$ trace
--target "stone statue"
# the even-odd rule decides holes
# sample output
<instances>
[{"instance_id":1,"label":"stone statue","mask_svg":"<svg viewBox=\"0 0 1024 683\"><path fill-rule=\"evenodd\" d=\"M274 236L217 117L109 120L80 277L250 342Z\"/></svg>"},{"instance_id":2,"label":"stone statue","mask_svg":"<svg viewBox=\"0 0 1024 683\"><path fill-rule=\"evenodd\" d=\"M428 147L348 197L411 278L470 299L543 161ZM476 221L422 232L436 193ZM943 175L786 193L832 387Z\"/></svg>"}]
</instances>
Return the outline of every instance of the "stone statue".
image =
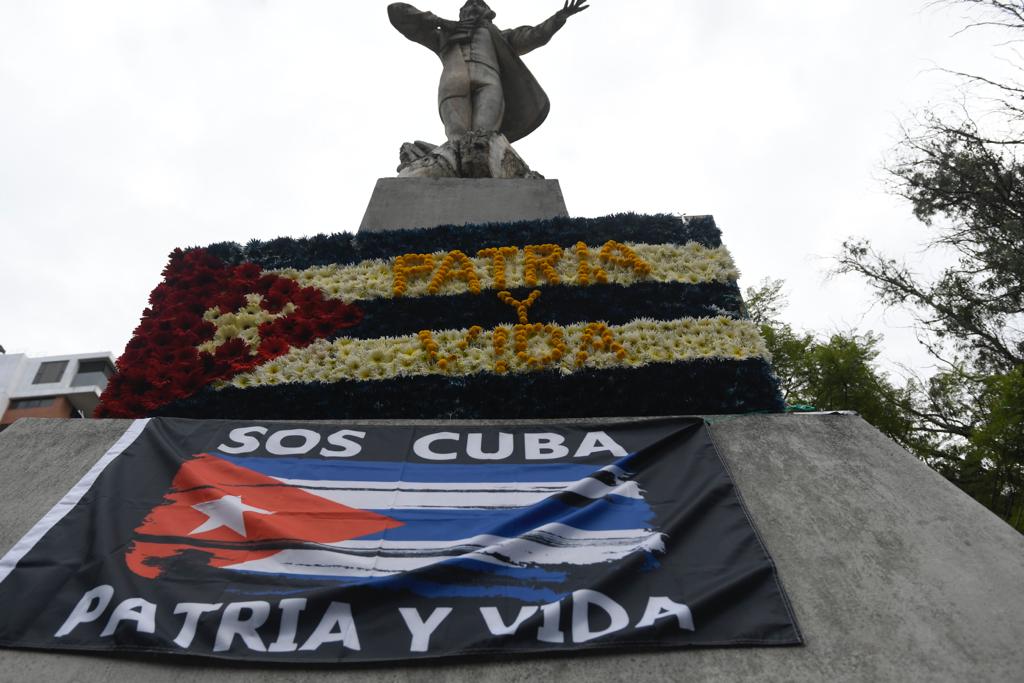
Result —
<instances>
[{"instance_id":1,"label":"stone statue","mask_svg":"<svg viewBox=\"0 0 1024 683\"><path fill-rule=\"evenodd\" d=\"M492 23L497 14L482 0L468 0L461 9L459 21L446 20L403 3L393 3L388 8L391 23L407 38L428 48L439 56L443 66L438 95L439 111L448 142L438 147L419 141L402 145L400 175L415 177L536 177L511 147L511 143L523 138L539 127L548 114L550 103L542 88L521 60L521 56L548 43L569 17L587 9L589 0L566 0L563 8L540 25L501 31Z\"/></svg>"}]
</instances>

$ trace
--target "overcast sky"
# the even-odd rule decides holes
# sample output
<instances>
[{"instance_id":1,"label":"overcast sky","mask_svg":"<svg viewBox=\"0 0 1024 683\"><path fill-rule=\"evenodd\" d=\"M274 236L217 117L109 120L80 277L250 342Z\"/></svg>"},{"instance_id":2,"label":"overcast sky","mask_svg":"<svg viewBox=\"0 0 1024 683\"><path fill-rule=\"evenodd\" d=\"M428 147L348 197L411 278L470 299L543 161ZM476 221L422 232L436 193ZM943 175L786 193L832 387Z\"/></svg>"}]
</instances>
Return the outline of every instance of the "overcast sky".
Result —
<instances>
[{"instance_id":1,"label":"overcast sky","mask_svg":"<svg viewBox=\"0 0 1024 683\"><path fill-rule=\"evenodd\" d=\"M400 142L417 139L443 141L435 100L440 64L433 54L394 31L386 17L384 0L0 0L0 343L9 351L40 355L108 350L120 356L173 247L356 230L377 177L394 175ZM873 329L885 335L886 365L928 366L902 314L873 308L866 285L853 277L826 278L844 237L863 235L927 273L938 265L917 246L927 234L903 201L884 192L882 162L898 136L899 124L924 105L950 101L956 83L933 66L997 75L1008 68L993 47L1000 37L982 31L953 35L964 23L958 11L928 9L924 0L592 0L592 8L571 20L549 45L525 58L554 103L546 125L515 146L532 168L560 181L572 216L596 216L625 211L714 215L749 287L765 277L786 279L791 304L785 317L799 328L825 332ZM561 0L492 0L501 28L538 23L561 7ZM420 8L455 18L462 0L421 0Z\"/></svg>"}]
</instances>

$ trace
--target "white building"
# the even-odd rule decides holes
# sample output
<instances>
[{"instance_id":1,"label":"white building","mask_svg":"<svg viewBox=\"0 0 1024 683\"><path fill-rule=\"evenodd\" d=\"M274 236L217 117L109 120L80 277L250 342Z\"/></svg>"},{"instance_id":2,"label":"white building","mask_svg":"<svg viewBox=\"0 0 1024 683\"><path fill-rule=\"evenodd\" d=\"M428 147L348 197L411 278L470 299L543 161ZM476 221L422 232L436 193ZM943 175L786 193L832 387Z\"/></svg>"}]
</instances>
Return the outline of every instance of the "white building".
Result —
<instances>
[{"instance_id":1,"label":"white building","mask_svg":"<svg viewBox=\"0 0 1024 683\"><path fill-rule=\"evenodd\" d=\"M34 358L21 354L5 354L0 346L0 430L22 417L46 417L55 418L90 417L99 402L99 397L114 371L114 357L105 352Z\"/></svg>"}]
</instances>

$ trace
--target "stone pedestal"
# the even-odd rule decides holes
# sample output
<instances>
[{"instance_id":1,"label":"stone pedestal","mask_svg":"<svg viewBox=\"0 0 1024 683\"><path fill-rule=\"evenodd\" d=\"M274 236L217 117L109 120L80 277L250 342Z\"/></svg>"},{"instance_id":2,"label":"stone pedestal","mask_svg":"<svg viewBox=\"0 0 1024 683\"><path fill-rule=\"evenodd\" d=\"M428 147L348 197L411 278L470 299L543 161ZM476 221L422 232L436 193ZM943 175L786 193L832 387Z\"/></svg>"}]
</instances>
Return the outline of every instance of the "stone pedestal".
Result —
<instances>
[{"instance_id":1,"label":"stone pedestal","mask_svg":"<svg viewBox=\"0 0 1024 683\"><path fill-rule=\"evenodd\" d=\"M1024 537L861 419L851 415L746 415L711 420L710 430L775 561L807 640L805 647L656 651L588 657L494 657L417 666L363 667L346 669L251 666L150 656L114 657L41 651L0 649L0 681L73 681L80 683L139 680L151 683L263 683L286 680L301 683L411 683L429 678L459 683L508 680L589 683L596 681L672 681L684 670L689 678L710 683L856 681L1018 681L1024 666L1024 591L1020 590L1024 551ZM130 421L22 419L0 435L0 556L5 552L81 478L130 425ZM448 422L417 422L438 431ZM350 429L368 422L330 422ZM618 420L607 418L580 424L605 425Z\"/></svg>"},{"instance_id":2,"label":"stone pedestal","mask_svg":"<svg viewBox=\"0 0 1024 683\"><path fill-rule=\"evenodd\" d=\"M442 225L462 225L546 219L569 216L558 180L529 179L383 178L378 180L360 227L359 233L434 227Z\"/></svg>"}]
</instances>

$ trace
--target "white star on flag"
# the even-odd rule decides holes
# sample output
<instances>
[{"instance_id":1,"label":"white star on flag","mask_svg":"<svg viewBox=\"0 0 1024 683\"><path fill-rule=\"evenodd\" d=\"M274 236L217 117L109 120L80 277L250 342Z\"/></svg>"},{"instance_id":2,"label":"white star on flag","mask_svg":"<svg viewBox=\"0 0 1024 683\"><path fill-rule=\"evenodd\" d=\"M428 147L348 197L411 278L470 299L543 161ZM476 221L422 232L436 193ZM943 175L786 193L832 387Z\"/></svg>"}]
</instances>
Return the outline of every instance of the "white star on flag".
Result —
<instances>
[{"instance_id":1,"label":"white star on flag","mask_svg":"<svg viewBox=\"0 0 1024 683\"><path fill-rule=\"evenodd\" d=\"M194 535L211 531L226 526L241 536L246 537L244 513L249 512L259 514L271 515L275 512L265 510L244 504L240 496L225 496L219 499L191 506L208 517L204 523L192 531L189 535Z\"/></svg>"}]
</instances>

